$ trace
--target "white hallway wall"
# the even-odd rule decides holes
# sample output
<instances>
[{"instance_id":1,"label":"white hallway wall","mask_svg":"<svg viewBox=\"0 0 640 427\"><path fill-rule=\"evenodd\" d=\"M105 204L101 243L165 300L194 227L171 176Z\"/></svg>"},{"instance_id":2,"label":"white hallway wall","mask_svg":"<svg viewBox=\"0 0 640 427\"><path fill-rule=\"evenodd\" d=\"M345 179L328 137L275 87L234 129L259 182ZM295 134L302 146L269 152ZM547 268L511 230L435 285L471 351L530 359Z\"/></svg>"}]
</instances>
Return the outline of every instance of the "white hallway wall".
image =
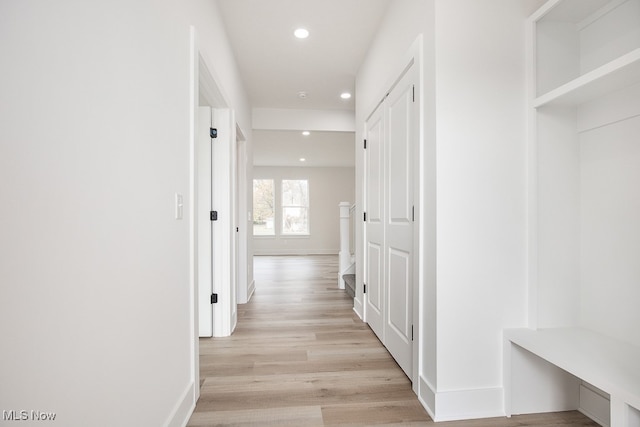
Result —
<instances>
[{"instance_id":1,"label":"white hallway wall","mask_svg":"<svg viewBox=\"0 0 640 427\"><path fill-rule=\"evenodd\" d=\"M190 330L193 318L189 311L189 211L181 222L174 219L174 192L182 193L189 207L189 25L196 26L200 48L237 115L237 119L250 140L250 111L214 1L200 0L181 2L166 0L115 0L106 2L21 0L8 0L0 2L0 98L0 194L6 206L0 227L0 332L3 342L0 370L0 409L56 411L56 425L73 426L100 425L160 426L169 422L173 410L192 386Z\"/></svg>"},{"instance_id":2,"label":"white hallway wall","mask_svg":"<svg viewBox=\"0 0 640 427\"><path fill-rule=\"evenodd\" d=\"M420 338L422 347L420 365L420 396L437 420L494 416L503 414L502 391L502 328L526 325L526 213L525 18L542 2L534 0L431 0L411 1L395 0L391 4L381 28L358 74L356 116L357 141L362 138L363 123L394 78L392 72L418 35L423 34L423 121L422 160L424 167L421 183L423 190L420 215L424 224L422 270L420 279L421 299ZM357 156L357 177L362 175L362 156ZM361 200L362 188L358 182L357 200Z\"/></svg>"},{"instance_id":3,"label":"white hallway wall","mask_svg":"<svg viewBox=\"0 0 640 427\"><path fill-rule=\"evenodd\" d=\"M276 184L283 179L308 179L310 196L310 236L266 236L254 237L253 242L255 255L293 255L316 254L339 254L339 203L345 201L353 203L355 195L355 169L346 167L253 167L254 179L274 179ZM281 217L276 212L276 222L280 230ZM276 193L276 205L281 197Z\"/></svg>"}]
</instances>

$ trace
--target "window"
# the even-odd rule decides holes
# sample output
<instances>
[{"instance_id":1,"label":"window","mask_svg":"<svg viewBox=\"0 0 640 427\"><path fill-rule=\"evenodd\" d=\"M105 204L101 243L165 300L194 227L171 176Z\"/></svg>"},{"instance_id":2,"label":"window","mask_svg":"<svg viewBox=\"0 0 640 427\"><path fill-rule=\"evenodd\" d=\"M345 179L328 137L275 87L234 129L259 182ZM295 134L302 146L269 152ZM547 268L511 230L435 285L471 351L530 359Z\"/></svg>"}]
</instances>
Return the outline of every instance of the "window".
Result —
<instances>
[{"instance_id":1,"label":"window","mask_svg":"<svg viewBox=\"0 0 640 427\"><path fill-rule=\"evenodd\" d=\"M274 236L278 235L295 236L306 236L310 235L309 226L309 189L308 180L291 180L253 179L253 236Z\"/></svg>"},{"instance_id":2,"label":"window","mask_svg":"<svg viewBox=\"0 0 640 427\"><path fill-rule=\"evenodd\" d=\"M309 206L308 180L282 180L282 235L309 235L309 230L308 214Z\"/></svg>"},{"instance_id":3,"label":"window","mask_svg":"<svg viewBox=\"0 0 640 427\"><path fill-rule=\"evenodd\" d=\"M271 179L255 179L253 182L253 235L275 235L274 221L275 217L274 181Z\"/></svg>"}]
</instances>

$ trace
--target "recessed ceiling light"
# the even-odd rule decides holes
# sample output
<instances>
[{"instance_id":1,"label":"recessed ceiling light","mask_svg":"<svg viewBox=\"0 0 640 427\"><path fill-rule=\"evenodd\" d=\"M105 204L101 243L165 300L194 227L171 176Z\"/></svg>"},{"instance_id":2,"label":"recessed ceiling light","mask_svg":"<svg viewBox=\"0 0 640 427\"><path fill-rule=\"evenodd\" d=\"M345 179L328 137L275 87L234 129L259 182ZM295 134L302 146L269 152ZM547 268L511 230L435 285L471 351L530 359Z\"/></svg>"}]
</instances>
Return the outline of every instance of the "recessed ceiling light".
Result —
<instances>
[{"instance_id":1,"label":"recessed ceiling light","mask_svg":"<svg viewBox=\"0 0 640 427\"><path fill-rule=\"evenodd\" d=\"M303 28L299 28L294 31L295 38L296 37L300 39L304 39L308 37L309 35L309 31Z\"/></svg>"},{"instance_id":2,"label":"recessed ceiling light","mask_svg":"<svg viewBox=\"0 0 640 427\"><path fill-rule=\"evenodd\" d=\"M304 158L300 158L299 160L300 162L304 162L307 160Z\"/></svg>"},{"instance_id":3,"label":"recessed ceiling light","mask_svg":"<svg viewBox=\"0 0 640 427\"><path fill-rule=\"evenodd\" d=\"M298 92L298 97L301 99L306 99L307 97L307 92L303 91L299 91L301 92Z\"/></svg>"},{"instance_id":4,"label":"recessed ceiling light","mask_svg":"<svg viewBox=\"0 0 640 427\"><path fill-rule=\"evenodd\" d=\"M340 95L341 98L347 100L345 99L350 99L352 95L348 92L345 92Z\"/></svg>"},{"instance_id":5,"label":"recessed ceiling light","mask_svg":"<svg viewBox=\"0 0 640 427\"><path fill-rule=\"evenodd\" d=\"M304 136L309 136L310 134L310 132L308 131L303 131L302 134Z\"/></svg>"}]
</instances>

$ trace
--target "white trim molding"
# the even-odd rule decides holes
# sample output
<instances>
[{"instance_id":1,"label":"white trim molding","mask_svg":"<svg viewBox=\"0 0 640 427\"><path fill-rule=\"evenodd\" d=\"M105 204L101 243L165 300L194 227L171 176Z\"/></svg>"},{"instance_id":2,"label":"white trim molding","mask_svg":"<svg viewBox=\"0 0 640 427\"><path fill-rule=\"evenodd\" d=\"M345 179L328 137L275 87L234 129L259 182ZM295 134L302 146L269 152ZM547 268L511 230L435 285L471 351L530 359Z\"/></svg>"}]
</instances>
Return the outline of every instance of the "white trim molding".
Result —
<instances>
[{"instance_id":1,"label":"white trim molding","mask_svg":"<svg viewBox=\"0 0 640 427\"><path fill-rule=\"evenodd\" d=\"M471 389L451 391L436 392L435 396L436 410L434 421L447 421L477 419L482 418L502 417L505 416L503 402L503 387L495 387L493 388Z\"/></svg>"},{"instance_id":2,"label":"white trim molding","mask_svg":"<svg viewBox=\"0 0 640 427\"><path fill-rule=\"evenodd\" d=\"M195 383L191 382L182 394L176 405L164 425L166 427L182 427L186 426L195 408L196 403L194 397L196 388Z\"/></svg>"},{"instance_id":3,"label":"white trim molding","mask_svg":"<svg viewBox=\"0 0 640 427\"><path fill-rule=\"evenodd\" d=\"M470 389L450 391L438 391L424 376L420 375L418 396L419 400L433 420L437 422L499 417L505 417L503 402L504 389L500 387L496 387L477 389Z\"/></svg>"}]
</instances>

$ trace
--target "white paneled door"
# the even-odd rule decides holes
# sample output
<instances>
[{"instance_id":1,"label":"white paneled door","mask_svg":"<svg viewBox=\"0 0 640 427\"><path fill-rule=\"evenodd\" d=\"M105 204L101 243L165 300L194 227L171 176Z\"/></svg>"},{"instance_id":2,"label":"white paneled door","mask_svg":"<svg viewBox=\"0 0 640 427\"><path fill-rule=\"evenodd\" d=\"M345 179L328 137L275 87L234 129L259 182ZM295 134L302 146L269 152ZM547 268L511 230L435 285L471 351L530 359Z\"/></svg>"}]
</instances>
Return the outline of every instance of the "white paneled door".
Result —
<instances>
[{"instance_id":1,"label":"white paneled door","mask_svg":"<svg viewBox=\"0 0 640 427\"><path fill-rule=\"evenodd\" d=\"M384 276L384 175L384 137L385 137L383 108L382 103L366 122L366 131L367 135L365 157L365 213L366 217L365 228L366 239L365 244L365 268L364 281L366 288L365 300L366 320L379 339L384 343L384 307L385 303Z\"/></svg>"},{"instance_id":2,"label":"white paneled door","mask_svg":"<svg viewBox=\"0 0 640 427\"><path fill-rule=\"evenodd\" d=\"M386 126L387 130L386 171L386 213L385 240L387 309L385 315L385 345L408 376L412 379L413 327L413 245L414 217L413 164L414 160L415 122L413 111L414 99L414 86L413 73L407 72L386 99Z\"/></svg>"},{"instance_id":3,"label":"white paneled door","mask_svg":"<svg viewBox=\"0 0 640 427\"><path fill-rule=\"evenodd\" d=\"M414 85L416 76L414 64L404 74L366 122L365 177L365 278L366 292L365 296L366 320L411 380L413 377L413 359L414 217L414 164L416 156L417 126Z\"/></svg>"}]
</instances>

